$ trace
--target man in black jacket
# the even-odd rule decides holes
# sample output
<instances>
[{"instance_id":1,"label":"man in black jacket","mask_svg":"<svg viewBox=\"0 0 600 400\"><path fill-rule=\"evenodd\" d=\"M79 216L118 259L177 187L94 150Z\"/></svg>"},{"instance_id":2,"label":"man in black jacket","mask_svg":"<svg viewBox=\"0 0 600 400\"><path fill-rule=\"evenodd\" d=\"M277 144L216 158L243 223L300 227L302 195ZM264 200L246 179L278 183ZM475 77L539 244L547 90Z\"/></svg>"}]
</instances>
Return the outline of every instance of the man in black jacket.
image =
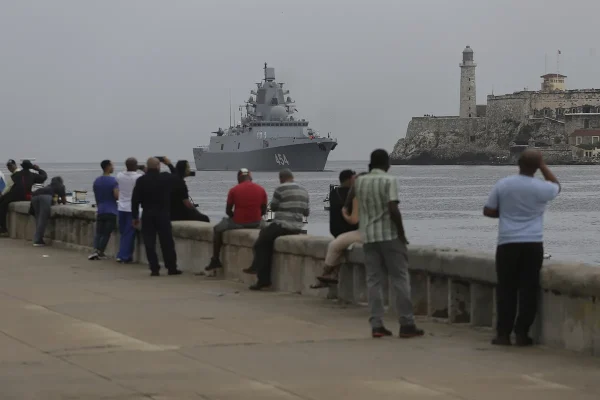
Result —
<instances>
[{"instance_id":1,"label":"man in black jacket","mask_svg":"<svg viewBox=\"0 0 600 400\"><path fill-rule=\"evenodd\" d=\"M0 236L8 236L6 217L8 213L8 207L10 203L20 201L31 201L32 187L35 184L41 184L45 182L47 178L46 172L39 168L37 165L33 165L30 160L24 160L21 165L21 170L14 173L11 176L13 184L9 192L3 196L0 202ZM37 173L32 172L32 170L36 171Z\"/></svg>"},{"instance_id":2,"label":"man in black jacket","mask_svg":"<svg viewBox=\"0 0 600 400\"><path fill-rule=\"evenodd\" d=\"M132 216L134 227L138 228L140 224L139 213L139 207L142 207L141 227L146 253L152 276L160 276L160 267L156 251L156 236L158 235L166 269L168 270L168 275L181 275L181 271L177 269L177 259L173 237L170 215L171 194L179 179L173 174L160 171L160 161L156 158L149 158L147 162L147 169L146 174L137 180L132 195ZM171 164L166 157L163 161L166 165Z\"/></svg>"}]
</instances>

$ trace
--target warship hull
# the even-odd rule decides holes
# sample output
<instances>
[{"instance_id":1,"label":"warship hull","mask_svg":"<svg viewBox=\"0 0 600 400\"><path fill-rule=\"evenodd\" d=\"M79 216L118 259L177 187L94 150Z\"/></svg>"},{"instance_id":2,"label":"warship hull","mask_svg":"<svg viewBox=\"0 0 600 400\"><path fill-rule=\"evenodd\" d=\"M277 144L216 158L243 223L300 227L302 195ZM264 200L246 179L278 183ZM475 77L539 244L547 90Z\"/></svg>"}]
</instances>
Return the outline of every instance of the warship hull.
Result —
<instances>
[{"instance_id":1,"label":"warship hull","mask_svg":"<svg viewBox=\"0 0 600 400\"><path fill-rule=\"evenodd\" d=\"M330 152L337 143L331 141L323 142L314 141L310 143L294 144L266 148L248 151L220 152L207 151L202 148L194 148L193 151L196 169L210 171L236 171L242 168L247 168L253 171L278 171L284 168L288 168L294 171L323 171Z\"/></svg>"}]
</instances>

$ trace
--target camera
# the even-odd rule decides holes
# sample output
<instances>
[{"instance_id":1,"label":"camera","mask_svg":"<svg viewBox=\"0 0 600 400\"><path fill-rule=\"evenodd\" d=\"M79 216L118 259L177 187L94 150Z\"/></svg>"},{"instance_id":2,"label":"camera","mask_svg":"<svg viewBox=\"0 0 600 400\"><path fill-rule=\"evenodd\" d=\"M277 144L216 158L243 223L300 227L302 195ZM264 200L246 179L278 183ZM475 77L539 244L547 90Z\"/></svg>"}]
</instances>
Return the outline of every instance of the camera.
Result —
<instances>
[{"instance_id":1,"label":"camera","mask_svg":"<svg viewBox=\"0 0 600 400\"><path fill-rule=\"evenodd\" d=\"M197 176L196 175L196 171L189 171L188 176L193 177Z\"/></svg>"}]
</instances>

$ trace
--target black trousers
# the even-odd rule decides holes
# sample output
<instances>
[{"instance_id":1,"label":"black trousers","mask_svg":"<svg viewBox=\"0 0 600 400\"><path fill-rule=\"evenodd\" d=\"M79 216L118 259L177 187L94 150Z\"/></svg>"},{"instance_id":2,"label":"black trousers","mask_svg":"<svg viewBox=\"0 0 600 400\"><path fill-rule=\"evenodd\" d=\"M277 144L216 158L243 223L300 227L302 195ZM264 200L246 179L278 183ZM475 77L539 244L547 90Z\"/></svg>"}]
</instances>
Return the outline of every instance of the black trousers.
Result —
<instances>
[{"instance_id":1,"label":"black trousers","mask_svg":"<svg viewBox=\"0 0 600 400\"><path fill-rule=\"evenodd\" d=\"M543 261L543 243L509 243L497 247L496 256L496 268L498 284L496 288L497 306L497 335L509 335L514 331L518 335L528 335L530 328L534 321L537 312L540 283L540 272Z\"/></svg>"},{"instance_id":2,"label":"black trousers","mask_svg":"<svg viewBox=\"0 0 600 400\"><path fill-rule=\"evenodd\" d=\"M252 268L256 270L259 284L268 285L272 284L271 283L272 255L275 241L278 237L300 233L300 230L292 230L285 228L280 225L275 223L271 223L260 231L259 236L253 247L254 253Z\"/></svg>"},{"instance_id":3,"label":"black trousers","mask_svg":"<svg viewBox=\"0 0 600 400\"><path fill-rule=\"evenodd\" d=\"M165 266L166 269L170 271L177 269L177 260L174 241L172 234L172 230L170 217L167 213L163 214L154 215L146 213L142 213L142 234L149 266L151 271L156 272L160 271L160 266L156 252L156 239L158 235Z\"/></svg>"},{"instance_id":4,"label":"black trousers","mask_svg":"<svg viewBox=\"0 0 600 400\"><path fill-rule=\"evenodd\" d=\"M178 215L172 216L172 221L191 221L210 222L209 217L203 214L196 209L187 209L182 210Z\"/></svg>"},{"instance_id":5,"label":"black trousers","mask_svg":"<svg viewBox=\"0 0 600 400\"><path fill-rule=\"evenodd\" d=\"M110 238L112 234L115 230L117 226L117 215L113 214L98 214L96 220L96 227L94 241L94 249L102 253L104 253L109 242Z\"/></svg>"},{"instance_id":6,"label":"black trousers","mask_svg":"<svg viewBox=\"0 0 600 400\"><path fill-rule=\"evenodd\" d=\"M0 232L3 232L7 230L7 222L8 208L10 203L15 201L14 196L10 193L8 193L0 198Z\"/></svg>"}]
</instances>

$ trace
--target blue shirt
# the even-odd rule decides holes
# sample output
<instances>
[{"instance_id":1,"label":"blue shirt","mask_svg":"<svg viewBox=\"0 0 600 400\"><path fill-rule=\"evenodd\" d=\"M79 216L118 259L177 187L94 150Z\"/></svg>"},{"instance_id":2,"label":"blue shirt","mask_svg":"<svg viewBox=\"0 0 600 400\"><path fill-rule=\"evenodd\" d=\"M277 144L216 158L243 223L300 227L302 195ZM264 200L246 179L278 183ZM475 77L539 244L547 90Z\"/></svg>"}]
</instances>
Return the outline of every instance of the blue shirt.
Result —
<instances>
[{"instance_id":1,"label":"blue shirt","mask_svg":"<svg viewBox=\"0 0 600 400\"><path fill-rule=\"evenodd\" d=\"M547 203L552 200L558 195L560 188L558 184L523 175L516 175L500 179L493 188L485 207L499 211L499 222L498 245L510 243L524 243L531 242L538 243L543 241L543 216Z\"/></svg>"},{"instance_id":2,"label":"blue shirt","mask_svg":"<svg viewBox=\"0 0 600 400\"><path fill-rule=\"evenodd\" d=\"M93 188L98 214L111 214L118 215L117 201L114 196L114 189L118 188L117 180L111 176L100 176L94 181Z\"/></svg>"}]
</instances>

